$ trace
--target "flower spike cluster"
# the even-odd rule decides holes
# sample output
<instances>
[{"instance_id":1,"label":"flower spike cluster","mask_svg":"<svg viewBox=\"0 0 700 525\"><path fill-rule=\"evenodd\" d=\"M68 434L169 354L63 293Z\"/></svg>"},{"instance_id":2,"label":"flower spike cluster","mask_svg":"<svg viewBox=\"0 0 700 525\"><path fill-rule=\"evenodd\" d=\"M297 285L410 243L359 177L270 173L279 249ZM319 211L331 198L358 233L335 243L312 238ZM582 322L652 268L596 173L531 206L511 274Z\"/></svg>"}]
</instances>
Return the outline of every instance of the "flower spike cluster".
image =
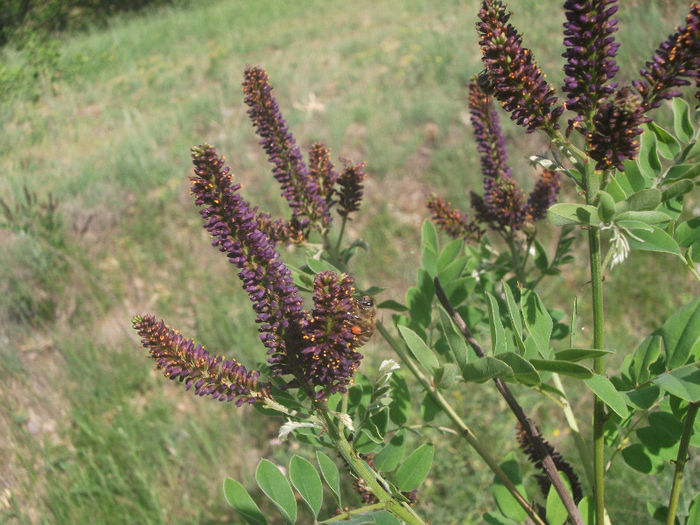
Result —
<instances>
[{"instance_id":1,"label":"flower spike cluster","mask_svg":"<svg viewBox=\"0 0 700 525\"><path fill-rule=\"evenodd\" d=\"M444 201L441 197L433 194L429 198L427 202L427 207L432 213L432 219L435 224L453 238L461 238L469 242L474 242L479 241L483 233L475 218L470 219L461 211L451 206L449 202Z\"/></svg>"},{"instance_id":2,"label":"flower spike cluster","mask_svg":"<svg viewBox=\"0 0 700 525\"><path fill-rule=\"evenodd\" d=\"M212 244L227 255L230 262L240 270L238 274L255 310L261 339L272 355L270 360L273 370L279 373L288 373L286 362L286 338L291 325L300 325L306 323L306 314L302 308L302 300L292 280L291 272L281 261L273 243L258 227L256 212L239 194L240 185L233 183L230 169L224 166L224 159L219 157L213 147L206 144L192 149L195 176L191 178L191 191L197 205L202 206L200 213L205 222L205 228L214 239Z\"/></svg>"},{"instance_id":3,"label":"flower spike cluster","mask_svg":"<svg viewBox=\"0 0 700 525\"><path fill-rule=\"evenodd\" d=\"M651 61L646 63L646 68L639 70L643 80L634 81L633 85L642 97L642 103L645 111L659 106L662 100L680 96L681 92L675 88L688 85L695 79L696 86L700 87L700 3L694 2L685 20L686 24L679 28L658 47ZM695 94L700 97L700 93Z\"/></svg>"},{"instance_id":4,"label":"flower spike cluster","mask_svg":"<svg viewBox=\"0 0 700 525\"><path fill-rule=\"evenodd\" d=\"M621 171L624 170L624 161L635 157L639 147L638 137L643 131L639 126L650 119L644 116L644 107L641 97L628 86L624 86L616 92L614 97L601 104L593 119L594 131L588 131L586 137L590 157L596 161L596 170L606 170L614 167Z\"/></svg>"},{"instance_id":5,"label":"flower spike cluster","mask_svg":"<svg viewBox=\"0 0 700 525\"><path fill-rule=\"evenodd\" d=\"M204 222L204 226L214 239L212 245L219 248L239 271L238 275L257 315L260 337L269 354L270 371L274 375L294 376L285 385L314 390L316 398L325 398L329 393L344 392L363 356L356 350L363 344L356 332L356 304L353 298L353 279L346 275L337 275L331 271L319 273L314 281L314 308L311 313L304 310L299 292L292 279L291 272L280 259L274 242L267 234L282 226L267 215L250 206L239 194L240 185L234 183L229 169L213 147L206 144L192 148L194 175L191 179L191 190ZM134 324L144 344L168 377L178 378L201 395L209 395L222 400L237 399L238 405L270 396L270 384L258 385L258 372L249 372L237 361L213 357L200 346L184 338L151 316L135 317ZM360 166L349 166L346 172L363 174ZM325 170L323 162L318 162L319 169ZM351 205L340 203L348 210Z\"/></svg>"},{"instance_id":6,"label":"flower spike cluster","mask_svg":"<svg viewBox=\"0 0 700 525\"><path fill-rule=\"evenodd\" d=\"M258 134L262 138L260 142L274 167L273 174L282 187L282 194L287 200L292 210L292 216L303 226L320 224L322 228L327 228L331 221L328 205L321 197L317 182L311 175L302 158L301 152L280 112L279 107L273 95L267 72L260 67L248 67L245 71L243 83L245 102L249 107L248 114Z\"/></svg>"},{"instance_id":7,"label":"flower spike cluster","mask_svg":"<svg viewBox=\"0 0 700 525\"><path fill-rule=\"evenodd\" d=\"M607 98L614 90L616 83L607 84L609 80L613 79L619 68L614 60L619 46L613 36L617 29L617 19L611 17L618 11L617 0L567 0L564 5L567 22L564 25L564 44L567 48L563 55L567 60L564 70L565 75L563 91L567 93L566 108L577 113L576 118L569 120L569 127L592 114L600 100Z\"/></svg>"},{"instance_id":8,"label":"flower spike cluster","mask_svg":"<svg viewBox=\"0 0 700 525\"><path fill-rule=\"evenodd\" d=\"M526 201L522 190L511 174L511 169L507 163L507 154L503 137L494 104L477 80L469 83L469 107L478 150L481 156L484 192L483 196L471 191L471 204L475 218L470 221L465 214L453 208L439 197L431 196L426 204L432 213L432 218L436 225L454 238L463 238L469 241L480 240L482 232L479 223L501 231L516 231L543 218L547 210L556 200L560 186L559 174L553 171L545 170Z\"/></svg>"},{"instance_id":9,"label":"flower spike cluster","mask_svg":"<svg viewBox=\"0 0 700 525\"><path fill-rule=\"evenodd\" d=\"M531 132L537 129L546 129L553 130L558 128L557 121L564 108L558 104L554 91L545 80L542 72L537 65L530 50L522 46L522 37L509 22L510 15L500 0L484 0L478 16L480 21L477 25L482 53L482 59L494 87L496 97L507 111L511 113L511 118Z\"/></svg>"},{"instance_id":10,"label":"flower spike cluster","mask_svg":"<svg viewBox=\"0 0 700 525\"><path fill-rule=\"evenodd\" d=\"M306 379L310 384L327 387L329 392L344 392L363 356L357 350L359 344L353 327L357 324L354 314L355 308L353 278L346 275L339 276L331 271L325 271L316 275L314 282L314 308L311 321L305 329L303 335L304 346L298 358Z\"/></svg>"},{"instance_id":11,"label":"flower spike cluster","mask_svg":"<svg viewBox=\"0 0 700 525\"><path fill-rule=\"evenodd\" d=\"M209 396L220 401L234 401L237 406L260 401L265 397L270 397L270 383L258 383L259 371L249 371L235 359L226 360L222 357L213 356L200 345L171 329L162 321L158 321L152 316L146 315L133 318L133 325L142 340L142 344L148 349L158 368L163 370L166 377L184 382L187 390L193 387L196 395Z\"/></svg>"},{"instance_id":12,"label":"flower spike cluster","mask_svg":"<svg viewBox=\"0 0 700 525\"><path fill-rule=\"evenodd\" d=\"M344 160L345 166L343 171L337 179L338 185L341 187L337 191L338 214L345 218L351 213L358 210L363 194L363 182L366 176L364 169L366 164L362 163L353 165Z\"/></svg>"}]
</instances>

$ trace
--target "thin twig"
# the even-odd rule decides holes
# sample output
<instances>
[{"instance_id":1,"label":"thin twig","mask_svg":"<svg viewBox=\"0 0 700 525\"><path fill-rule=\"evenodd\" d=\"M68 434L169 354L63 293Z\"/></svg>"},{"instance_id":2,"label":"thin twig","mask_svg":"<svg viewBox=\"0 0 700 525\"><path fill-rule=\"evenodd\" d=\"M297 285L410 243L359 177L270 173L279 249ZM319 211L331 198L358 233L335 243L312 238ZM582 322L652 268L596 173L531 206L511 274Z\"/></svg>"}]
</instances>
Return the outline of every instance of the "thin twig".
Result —
<instances>
[{"instance_id":1,"label":"thin twig","mask_svg":"<svg viewBox=\"0 0 700 525\"><path fill-rule=\"evenodd\" d=\"M498 390L522 426L542 463L544 472L550 480L565 507L570 518L576 525L584 525L581 515L572 497L561 478L551 455L544 443L543 437L534 423L525 413L501 378L496 377L493 380ZM440 302L462 333L465 338L479 358L485 357L485 353L459 314L451 304L440 284L436 276L434 283L437 297Z\"/></svg>"}]
</instances>

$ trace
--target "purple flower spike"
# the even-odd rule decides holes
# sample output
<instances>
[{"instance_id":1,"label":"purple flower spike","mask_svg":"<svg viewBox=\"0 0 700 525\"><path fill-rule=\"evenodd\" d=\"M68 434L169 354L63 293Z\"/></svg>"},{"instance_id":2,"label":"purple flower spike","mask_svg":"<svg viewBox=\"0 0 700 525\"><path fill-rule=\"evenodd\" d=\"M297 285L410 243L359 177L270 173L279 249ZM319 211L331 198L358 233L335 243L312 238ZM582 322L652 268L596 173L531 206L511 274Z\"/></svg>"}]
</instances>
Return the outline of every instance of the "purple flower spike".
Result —
<instances>
[{"instance_id":1,"label":"purple flower spike","mask_svg":"<svg viewBox=\"0 0 700 525\"><path fill-rule=\"evenodd\" d=\"M353 327L356 323L355 314L355 304L352 294L354 290L352 277L345 275L338 275L331 271L325 271L316 275L314 282L314 308L311 321L304 330L302 338L304 347L298 355L299 363L306 379L310 384L323 387L325 392L345 392L363 356L357 351L358 342Z\"/></svg>"},{"instance_id":2,"label":"purple flower spike","mask_svg":"<svg viewBox=\"0 0 700 525\"><path fill-rule=\"evenodd\" d=\"M142 343L156 362L156 368L163 370L166 377L185 383L186 390L194 387L194 394L201 396L210 396L221 401L231 401L235 399L238 406L259 401L264 397L270 397L270 383L258 383L259 371L249 371L235 359L227 360L222 357L213 356L200 345L171 329L162 321L157 321L151 314L133 318L133 326L142 339Z\"/></svg>"},{"instance_id":3,"label":"purple flower spike","mask_svg":"<svg viewBox=\"0 0 700 525\"><path fill-rule=\"evenodd\" d=\"M307 315L302 308L302 299L293 283L290 270L283 264L272 242L259 228L256 212L239 194L240 185L233 183L229 168L224 166L224 159L218 157L214 148L207 145L192 148L195 176L191 178L191 190L197 205L202 206L200 213L205 222L205 228L214 238L213 245L226 254L230 262L240 270L238 274L257 314L256 322L260 324L259 330L261 339L271 355L270 361L273 372L280 374L289 373L287 354L287 341L290 332L294 332L307 322Z\"/></svg>"},{"instance_id":4,"label":"purple flower spike","mask_svg":"<svg viewBox=\"0 0 700 525\"><path fill-rule=\"evenodd\" d=\"M248 114L258 134L262 138L260 142L274 167L273 172L275 178L281 184L283 197L287 199L292 210L292 215L304 229L309 223L314 227L322 230L328 228L331 218L325 199L321 195L317 182L311 175L302 158L301 153L287 125L280 112L278 104L272 94L272 88L266 71L260 67L248 67L245 71L243 86L246 103L249 107Z\"/></svg>"},{"instance_id":5,"label":"purple flower spike","mask_svg":"<svg viewBox=\"0 0 700 525\"><path fill-rule=\"evenodd\" d=\"M343 161L345 164L345 168L338 178L338 183L341 189L337 190L338 200L338 214L345 218L351 213L358 210L363 194L363 187L362 183L367 175L364 173L365 162L354 165L347 161Z\"/></svg>"},{"instance_id":6,"label":"purple flower spike","mask_svg":"<svg viewBox=\"0 0 700 525\"><path fill-rule=\"evenodd\" d=\"M480 156L483 177L497 178L501 176L510 176L511 170L507 163L507 154L505 142L498 119L495 107L491 98L481 90L477 82L469 82L469 107L477 145Z\"/></svg>"},{"instance_id":7,"label":"purple flower spike","mask_svg":"<svg viewBox=\"0 0 700 525\"><path fill-rule=\"evenodd\" d=\"M623 162L627 159L632 159L636 156L639 146L637 138L643 132L639 125L650 120L644 116L645 108L640 97L629 87L625 86L618 91L613 99L602 103L593 118L595 132L587 132L586 137L590 157L597 161L596 169L605 170L616 168L623 172L624 168Z\"/></svg>"},{"instance_id":8,"label":"purple flower spike","mask_svg":"<svg viewBox=\"0 0 700 525\"><path fill-rule=\"evenodd\" d=\"M522 37L508 21L510 17L503 3L498 0L484 0L479 15L481 22L477 24L482 52L482 59L494 88L496 97L507 111L511 113L511 118L531 132L537 129L553 130L558 128L557 121L564 108L558 104L554 91L545 80L529 49L522 47Z\"/></svg>"},{"instance_id":9,"label":"purple flower spike","mask_svg":"<svg viewBox=\"0 0 700 525\"><path fill-rule=\"evenodd\" d=\"M326 147L321 143L314 143L310 149L309 154L309 163L311 176L315 181L319 189L320 193L330 208L334 194L334 187L335 183L338 178L338 174L335 170L330 155L330 149Z\"/></svg>"},{"instance_id":10,"label":"purple flower spike","mask_svg":"<svg viewBox=\"0 0 700 525\"><path fill-rule=\"evenodd\" d=\"M615 58L619 44L615 43L614 34L617 30L617 19L611 17L618 11L617 0L567 0L564 5L567 22L564 25L564 45L568 48L562 56L568 59L564 68L565 76L563 90L568 93L567 109L576 112L578 116L568 122L570 127L576 122L590 117L600 101L611 94L617 84L605 84L614 77L618 69Z\"/></svg>"},{"instance_id":11,"label":"purple flower spike","mask_svg":"<svg viewBox=\"0 0 700 525\"><path fill-rule=\"evenodd\" d=\"M528 222L535 222L544 218L549 207L555 203L560 189L561 183L559 173L552 170L544 170L534 188L530 193L525 208L525 214Z\"/></svg>"},{"instance_id":12,"label":"purple flower spike","mask_svg":"<svg viewBox=\"0 0 700 525\"><path fill-rule=\"evenodd\" d=\"M498 179L484 178L484 201L488 211L487 216L492 227L499 229L504 229L509 228L513 230L517 230L521 229L525 220L525 213L523 193L516 180L511 177L502 177Z\"/></svg>"},{"instance_id":13,"label":"purple flower spike","mask_svg":"<svg viewBox=\"0 0 700 525\"><path fill-rule=\"evenodd\" d=\"M680 96L681 92L673 88L689 85L694 78L696 85L700 87L700 3L693 3L685 19L686 25L681 27L657 48L652 60L646 63L646 68L639 71L643 79L632 83L642 97L642 102L645 112L660 105L662 100Z\"/></svg>"},{"instance_id":14,"label":"purple flower spike","mask_svg":"<svg viewBox=\"0 0 700 525\"><path fill-rule=\"evenodd\" d=\"M479 228L477 219L468 219L464 213L454 208L447 202L435 195L431 195L427 202L427 207L432 213L432 219L435 224L453 238L457 239L461 238L469 242L474 242L479 241L484 232Z\"/></svg>"}]
</instances>

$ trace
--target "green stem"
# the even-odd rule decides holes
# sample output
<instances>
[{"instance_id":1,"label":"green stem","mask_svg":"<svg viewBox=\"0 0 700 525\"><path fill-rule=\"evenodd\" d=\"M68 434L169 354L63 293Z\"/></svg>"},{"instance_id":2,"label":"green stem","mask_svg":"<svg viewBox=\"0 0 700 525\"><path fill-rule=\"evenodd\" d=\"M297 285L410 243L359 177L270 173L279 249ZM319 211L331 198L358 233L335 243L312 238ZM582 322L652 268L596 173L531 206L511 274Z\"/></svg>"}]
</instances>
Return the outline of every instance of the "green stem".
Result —
<instances>
[{"instance_id":1,"label":"green stem","mask_svg":"<svg viewBox=\"0 0 700 525\"><path fill-rule=\"evenodd\" d=\"M319 522L320 524L340 522L349 520L353 514L360 514L370 512L377 510L383 510L386 506L382 503L375 504L363 507L346 511L332 518Z\"/></svg>"},{"instance_id":2,"label":"green stem","mask_svg":"<svg viewBox=\"0 0 700 525\"><path fill-rule=\"evenodd\" d=\"M335 243L334 254L335 258L338 259L338 255L339 253L340 247L344 234L346 226L347 220L347 216L344 216L342 220L341 228L338 236L336 244Z\"/></svg>"},{"instance_id":3,"label":"green stem","mask_svg":"<svg viewBox=\"0 0 700 525\"><path fill-rule=\"evenodd\" d=\"M513 271L517 280L521 285L525 286L525 278L523 274L523 268L521 264L517 246L516 245L512 231L506 233L504 237L508 245L511 252L511 256L513 265Z\"/></svg>"},{"instance_id":4,"label":"green stem","mask_svg":"<svg viewBox=\"0 0 700 525\"><path fill-rule=\"evenodd\" d=\"M354 473L363 480L367 488L388 511L409 525L427 525L407 503L398 501L379 481L381 478L379 474L371 469L359 456L338 428L333 420L323 407L318 412L326 427L329 436L335 445L337 450ZM385 480L384 485L388 486Z\"/></svg>"},{"instance_id":5,"label":"green stem","mask_svg":"<svg viewBox=\"0 0 700 525\"><path fill-rule=\"evenodd\" d=\"M594 474L591 465L589 451L579 429L575 416L566 396L559 398L568 425L573 435L576 447L584 467L584 471L587 480L590 486L594 486ZM564 387L558 374L554 373L552 377L554 385L560 391L565 394Z\"/></svg>"},{"instance_id":6,"label":"green stem","mask_svg":"<svg viewBox=\"0 0 700 525\"><path fill-rule=\"evenodd\" d=\"M433 384L423 374L407 354L404 348L386 329L381 322L377 322L377 329L410 370L424 388L458 428L461 436L469 443L504 485L533 521L538 525L546 525L529 503L524 499L488 450L480 441Z\"/></svg>"},{"instance_id":7,"label":"green stem","mask_svg":"<svg viewBox=\"0 0 700 525\"><path fill-rule=\"evenodd\" d=\"M590 269L591 273L593 320L593 349L604 349L604 320L601 254L600 228L594 227L588 231ZM595 513L597 525L604 525L605 521L604 466L604 440L605 406L603 401L596 395L594 401L593 428L593 444ZM586 167L585 179L586 187L586 204L593 204L596 200L599 189L600 179L593 169L592 162L587 162ZM603 356L594 359L593 368L596 374L603 374L605 370L605 361Z\"/></svg>"},{"instance_id":8,"label":"green stem","mask_svg":"<svg viewBox=\"0 0 700 525\"><path fill-rule=\"evenodd\" d=\"M688 458L688 454L689 442L700 403L696 402L690 404L687 411L677 457L675 464L675 468L672 487L669 501L666 525L673 525L675 520L683 475L683 471Z\"/></svg>"}]
</instances>

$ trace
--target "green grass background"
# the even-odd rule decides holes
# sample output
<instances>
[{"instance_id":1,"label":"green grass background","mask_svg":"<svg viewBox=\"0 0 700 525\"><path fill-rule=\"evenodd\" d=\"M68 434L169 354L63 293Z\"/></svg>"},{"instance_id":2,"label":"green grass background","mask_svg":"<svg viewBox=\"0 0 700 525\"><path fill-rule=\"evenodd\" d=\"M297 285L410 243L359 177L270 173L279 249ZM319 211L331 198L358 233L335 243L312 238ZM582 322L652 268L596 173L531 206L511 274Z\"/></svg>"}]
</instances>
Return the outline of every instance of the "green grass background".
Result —
<instances>
[{"instance_id":1,"label":"green grass background","mask_svg":"<svg viewBox=\"0 0 700 525\"><path fill-rule=\"evenodd\" d=\"M367 239L372 249L354 262L359 284L388 286L384 297L401 299L416 275L418 228L427 215L423 202L432 190L467 210L469 189L480 189L478 161L466 110L464 81L481 69L475 34L476 1L330 1L262 2L200 2L112 20L108 26L60 38L58 58L45 66L25 50L2 49L0 195L11 207L25 201L24 186L43 204L50 194L59 201L56 224L42 224L40 206L33 206L0 231L0 516L0 523L240 523L220 492L223 478L230 475L252 488L254 468L260 456L285 464L292 453L310 453L293 442L275 443L279 422L256 417L255 411L195 398L155 373L130 328L130 316L151 311L217 353L233 355L250 366L264 359L247 300L226 260L210 247L188 192L189 147L207 141L224 153L247 198L276 214L286 212L247 117L240 86L245 65L260 64L268 70L281 108L302 148L319 139L331 147L334 155L367 162L366 197L348 235ZM632 349L648 331L695 294L676 261L637 254L606 279L607 344L623 353ZM437 524L478 524L482 513L492 508L490 472L461 443L435 434L442 443L431 476L422 490L419 511ZM625 0L620 11L621 77L629 79L684 15L686 1ZM513 20L555 86L561 82L561 1L512 0ZM498 452L514 449L514 425L501 400L487 387L463 387L450 393L460 412ZM619 461L613 468L608 494L619 503L617 523L648 523L644 501L664 502L670 481L670 468L659 478L639 478ZM526 190L535 183L524 156L547 149L542 136L524 134L502 115L512 166ZM585 297L585 247L577 247L580 263L542 289L548 304L568 310L572 290ZM574 453L560 414L540 397L525 394L524 403L532 408L543 431L565 452ZM366 372L390 353L376 338L367 347ZM583 300L581 341L586 341L588 310ZM688 480L700 472L697 461L688 466ZM590 401L583 394L574 407L585 410ZM268 507L272 523L280 523L278 514Z\"/></svg>"}]
</instances>

